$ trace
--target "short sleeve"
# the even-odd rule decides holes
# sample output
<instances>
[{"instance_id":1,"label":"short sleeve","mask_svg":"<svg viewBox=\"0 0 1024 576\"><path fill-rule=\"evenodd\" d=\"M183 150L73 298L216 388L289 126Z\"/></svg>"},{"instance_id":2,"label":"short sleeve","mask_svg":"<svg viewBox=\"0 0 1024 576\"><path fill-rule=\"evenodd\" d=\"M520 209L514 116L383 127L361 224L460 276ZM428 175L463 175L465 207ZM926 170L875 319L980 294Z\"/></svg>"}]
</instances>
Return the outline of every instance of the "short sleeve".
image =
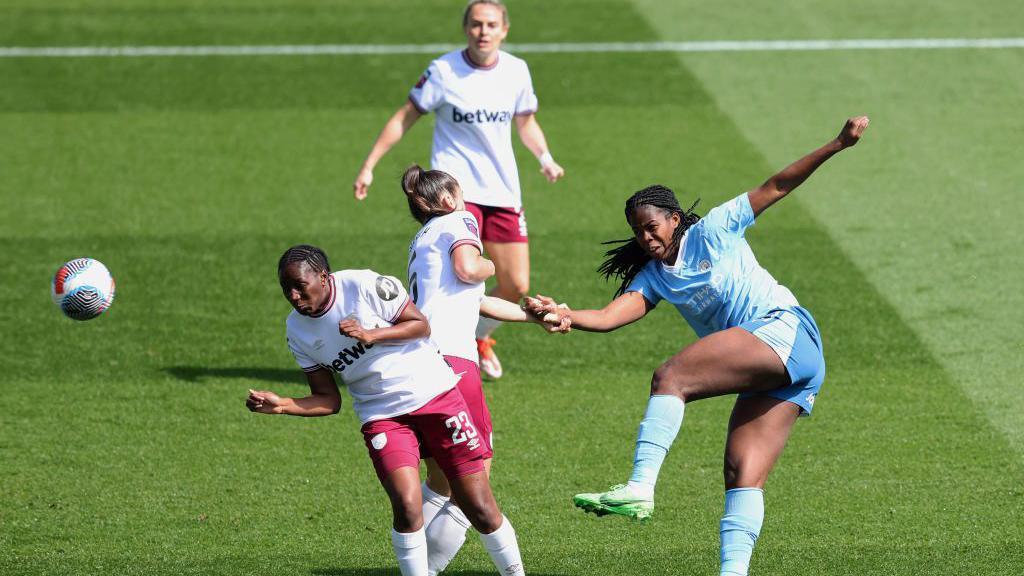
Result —
<instances>
[{"instance_id":1,"label":"short sleeve","mask_svg":"<svg viewBox=\"0 0 1024 576\"><path fill-rule=\"evenodd\" d=\"M444 92L444 88L440 76L440 72L436 63L431 63L429 67L425 70L411 90L409 94L409 99L420 113L426 114L435 110L440 107L443 102Z\"/></svg>"},{"instance_id":2,"label":"short sleeve","mask_svg":"<svg viewBox=\"0 0 1024 576\"><path fill-rule=\"evenodd\" d=\"M528 67L524 64L523 66L522 79L517 93L515 105L515 115L527 115L535 113L538 109L538 100L533 88L531 76Z\"/></svg>"},{"instance_id":3,"label":"short sleeve","mask_svg":"<svg viewBox=\"0 0 1024 576\"><path fill-rule=\"evenodd\" d=\"M393 324L408 305L410 301L408 293L399 280L391 276L382 275L369 271L361 280L361 293L371 309L381 318Z\"/></svg>"},{"instance_id":4,"label":"short sleeve","mask_svg":"<svg viewBox=\"0 0 1024 576\"><path fill-rule=\"evenodd\" d=\"M455 216L445 228L441 235L442 247L447 246L446 250L449 255L458 247L464 245L473 245L483 252L479 237L479 227L474 215L468 212L464 212Z\"/></svg>"},{"instance_id":5,"label":"short sleeve","mask_svg":"<svg viewBox=\"0 0 1024 576\"><path fill-rule=\"evenodd\" d=\"M288 346L300 368L305 372L315 372L323 367L315 361L304 352L297 343L289 337L287 340Z\"/></svg>"},{"instance_id":6,"label":"short sleeve","mask_svg":"<svg viewBox=\"0 0 1024 576\"><path fill-rule=\"evenodd\" d=\"M733 237L742 237L745 230L754 224L755 218L747 193L744 193L710 211L701 219L705 232L722 238Z\"/></svg>"},{"instance_id":7,"label":"short sleeve","mask_svg":"<svg viewBox=\"0 0 1024 576\"><path fill-rule=\"evenodd\" d=\"M656 291L651 281L651 277L650 266L648 265L641 269L639 273L634 278L625 291L626 293L633 292L639 292L652 306L656 306L662 299L661 295Z\"/></svg>"}]
</instances>

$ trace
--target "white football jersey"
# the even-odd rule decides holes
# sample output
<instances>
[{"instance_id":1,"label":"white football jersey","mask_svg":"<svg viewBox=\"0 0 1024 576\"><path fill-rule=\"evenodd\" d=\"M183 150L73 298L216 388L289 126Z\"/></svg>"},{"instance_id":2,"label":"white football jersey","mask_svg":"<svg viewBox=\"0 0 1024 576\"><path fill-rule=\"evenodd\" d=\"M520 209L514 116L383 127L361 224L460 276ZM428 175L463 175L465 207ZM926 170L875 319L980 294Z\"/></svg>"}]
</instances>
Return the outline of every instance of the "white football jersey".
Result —
<instances>
[{"instance_id":1,"label":"white football jersey","mask_svg":"<svg viewBox=\"0 0 1024 576\"><path fill-rule=\"evenodd\" d=\"M432 168L447 172L456 178L462 187L466 201L482 205L521 208L521 191L511 138L513 116L535 113L538 105L527 63L521 59L501 51L495 64L487 69L472 64L464 49L448 53L433 61L410 92L410 100L421 113L436 112L431 161Z\"/></svg>"},{"instance_id":2,"label":"white football jersey","mask_svg":"<svg viewBox=\"0 0 1024 576\"><path fill-rule=\"evenodd\" d=\"M469 284L462 281L455 274L451 254L457 247L469 244L482 251L476 218L468 211L456 211L449 214L433 218L426 223L414 237L409 250L409 284L413 300L427 318L431 326L431 336L443 354L478 362L478 354L474 337L479 315L480 302L485 292L484 282Z\"/></svg>"},{"instance_id":3,"label":"white football jersey","mask_svg":"<svg viewBox=\"0 0 1024 576\"><path fill-rule=\"evenodd\" d=\"M377 343L367 345L340 333L339 322L353 316L366 329L393 325L410 301L408 294L397 279L368 270L343 270L332 274L329 281L330 299L326 310L318 316L304 316L293 310L287 319L287 342L299 366L306 372L327 369L338 374L346 386L353 401L354 410L362 423L409 413L421 407L440 394L454 387L458 379L429 337L403 343Z\"/></svg>"}]
</instances>

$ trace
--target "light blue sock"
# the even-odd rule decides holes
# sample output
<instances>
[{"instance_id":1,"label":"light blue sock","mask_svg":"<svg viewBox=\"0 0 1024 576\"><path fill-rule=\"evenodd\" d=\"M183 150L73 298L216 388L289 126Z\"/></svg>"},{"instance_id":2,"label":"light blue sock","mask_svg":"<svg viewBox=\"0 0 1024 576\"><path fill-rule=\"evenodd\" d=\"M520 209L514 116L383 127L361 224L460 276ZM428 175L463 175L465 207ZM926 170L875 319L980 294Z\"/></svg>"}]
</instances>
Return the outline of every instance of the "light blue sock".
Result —
<instances>
[{"instance_id":1,"label":"light blue sock","mask_svg":"<svg viewBox=\"0 0 1024 576\"><path fill-rule=\"evenodd\" d=\"M720 576L747 576L749 564L754 546L762 526L764 514L763 491L757 488L736 488L725 492L725 511L720 525L721 547L720 557L721 561Z\"/></svg>"},{"instance_id":2,"label":"light blue sock","mask_svg":"<svg viewBox=\"0 0 1024 576\"><path fill-rule=\"evenodd\" d=\"M644 417L640 425L634 456L634 465L629 484L648 490L652 494L663 462L682 424L685 404L679 397L672 395L655 395L650 397Z\"/></svg>"}]
</instances>

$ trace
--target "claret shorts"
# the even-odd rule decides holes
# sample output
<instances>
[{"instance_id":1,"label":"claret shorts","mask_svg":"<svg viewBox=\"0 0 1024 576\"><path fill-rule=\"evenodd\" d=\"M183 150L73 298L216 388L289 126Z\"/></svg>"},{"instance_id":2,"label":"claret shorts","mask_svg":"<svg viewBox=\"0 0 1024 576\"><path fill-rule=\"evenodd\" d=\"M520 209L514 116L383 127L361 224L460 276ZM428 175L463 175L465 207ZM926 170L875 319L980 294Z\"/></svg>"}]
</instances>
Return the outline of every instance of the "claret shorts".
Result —
<instances>
[{"instance_id":1,"label":"claret shorts","mask_svg":"<svg viewBox=\"0 0 1024 576\"><path fill-rule=\"evenodd\" d=\"M498 207L481 205L465 202L466 210L472 213L476 218L480 227L480 237L482 241L501 243L528 243L525 213L522 208Z\"/></svg>"},{"instance_id":2,"label":"claret shorts","mask_svg":"<svg viewBox=\"0 0 1024 576\"><path fill-rule=\"evenodd\" d=\"M484 442L473 421L469 409L457 387L439 395L422 407L410 413L368 422L362 426L362 431L369 454L379 479L383 480L390 472L405 466L419 468L421 444L449 479L456 478L482 471L484 459L490 455L489 442Z\"/></svg>"}]
</instances>

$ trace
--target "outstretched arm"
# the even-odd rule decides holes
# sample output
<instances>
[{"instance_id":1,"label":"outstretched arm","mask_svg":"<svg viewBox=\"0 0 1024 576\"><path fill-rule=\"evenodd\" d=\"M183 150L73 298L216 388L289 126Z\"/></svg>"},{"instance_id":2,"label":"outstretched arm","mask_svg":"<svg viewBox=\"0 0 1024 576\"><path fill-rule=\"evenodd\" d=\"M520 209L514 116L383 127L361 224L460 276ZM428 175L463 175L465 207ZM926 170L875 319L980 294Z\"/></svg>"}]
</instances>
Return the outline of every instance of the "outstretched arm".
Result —
<instances>
[{"instance_id":1,"label":"outstretched arm","mask_svg":"<svg viewBox=\"0 0 1024 576\"><path fill-rule=\"evenodd\" d=\"M791 164L758 187L748 192L748 197L755 216L759 215L766 209L803 183L814 171L835 154L846 148L854 146L870 122L867 116L859 116L847 120L840 134L834 139Z\"/></svg>"},{"instance_id":2,"label":"outstretched arm","mask_svg":"<svg viewBox=\"0 0 1024 576\"><path fill-rule=\"evenodd\" d=\"M608 332L636 321L643 317L654 307L638 292L628 292L616 298L603 308L599 310L573 310L559 307L553 299L539 295L535 298L526 297L525 302L525 309L535 315L543 313L558 313L569 318L572 327L591 332Z\"/></svg>"},{"instance_id":3,"label":"outstretched arm","mask_svg":"<svg viewBox=\"0 0 1024 576\"><path fill-rule=\"evenodd\" d=\"M353 184L354 195L357 200L365 199L373 179L373 170L379 161L404 135L422 115L415 107L411 101L407 101L387 122L376 140L359 173Z\"/></svg>"},{"instance_id":4,"label":"outstretched arm","mask_svg":"<svg viewBox=\"0 0 1024 576\"><path fill-rule=\"evenodd\" d=\"M250 411L268 414L284 414L308 417L325 416L337 413L341 406L341 397L332 373L324 368L316 371L306 373L311 392L309 396L299 398L281 397L270 391L258 391L250 389L246 402L246 406Z\"/></svg>"},{"instance_id":5,"label":"outstretched arm","mask_svg":"<svg viewBox=\"0 0 1024 576\"><path fill-rule=\"evenodd\" d=\"M497 297L484 296L480 305L480 315L489 318L506 322L533 322L543 327L549 332L565 333L570 331L571 322L565 314L568 310L564 308L559 309L560 313L542 312L536 315L530 313L516 304Z\"/></svg>"},{"instance_id":6,"label":"outstretched arm","mask_svg":"<svg viewBox=\"0 0 1024 576\"><path fill-rule=\"evenodd\" d=\"M534 114L516 115L515 118L517 128L521 141L535 156L541 164L541 171L550 182L554 182L564 176L565 170L555 162L549 151L545 136Z\"/></svg>"}]
</instances>

